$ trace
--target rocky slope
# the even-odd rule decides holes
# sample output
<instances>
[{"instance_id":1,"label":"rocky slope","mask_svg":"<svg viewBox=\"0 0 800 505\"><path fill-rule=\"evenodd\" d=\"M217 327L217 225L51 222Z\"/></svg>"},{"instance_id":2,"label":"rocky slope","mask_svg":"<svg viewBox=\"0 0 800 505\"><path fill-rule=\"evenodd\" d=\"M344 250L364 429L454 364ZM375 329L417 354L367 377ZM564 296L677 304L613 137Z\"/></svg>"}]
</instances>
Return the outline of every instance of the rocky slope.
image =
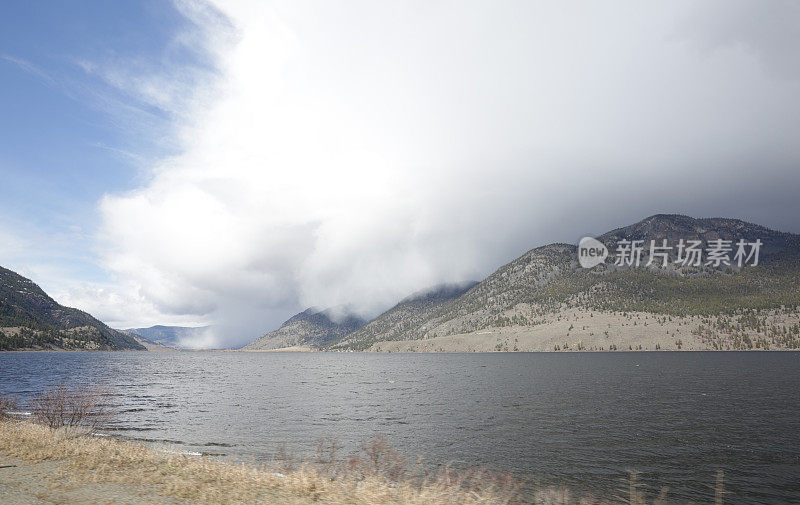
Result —
<instances>
[{"instance_id":1,"label":"rocky slope","mask_svg":"<svg viewBox=\"0 0 800 505\"><path fill-rule=\"evenodd\" d=\"M10 270L0 267L0 350L46 349L96 350L145 349L131 335L114 330L85 312L58 304L37 285L30 280Z\"/></svg>"},{"instance_id":2,"label":"rocky slope","mask_svg":"<svg viewBox=\"0 0 800 505\"><path fill-rule=\"evenodd\" d=\"M423 311L413 311L398 316L391 325L373 324L388 316L388 312L365 327L330 345L330 349L351 350L434 351L608 349L710 349L799 348L798 310L800 306L800 237L733 219L698 219L676 215L656 215L630 226L611 231L599 237L612 255L602 264L588 270L579 266L576 245L553 244L528 251L461 295ZM736 240L762 241L758 265L705 265L706 255L700 266L677 264L679 240L698 240L705 251L718 239L734 241L731 261L736 251ZM640 266L615 265L619 240L644 240ZM665 267L660 256L648 267L650 240L660 245L665 238L671 246Z\"/></svg>"},{"instance_id":3,"label":"rocky slope","mask_svg":"<svg viewBox=\"0 0 800 505\"><path fill-rule=\"evenodd\" d=\"M243 348L243 350L267 350L299 346L314 348L321 347L332 341L340 339L344 336L361 327L366 321L354 315L338 315L332 309L322 310L310 308L287 320L277 329L257 339Z\"/></svg>"}]
</instances>

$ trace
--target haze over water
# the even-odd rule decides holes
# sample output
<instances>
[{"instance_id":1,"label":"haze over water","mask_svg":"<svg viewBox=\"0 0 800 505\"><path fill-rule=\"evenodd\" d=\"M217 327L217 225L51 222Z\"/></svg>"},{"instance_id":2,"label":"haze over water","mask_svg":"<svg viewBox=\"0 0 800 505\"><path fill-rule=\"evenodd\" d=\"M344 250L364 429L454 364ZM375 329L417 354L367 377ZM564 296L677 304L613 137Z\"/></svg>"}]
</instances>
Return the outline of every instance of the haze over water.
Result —
<instances>
[{"instance_id":1,"label":"haze over water","mask_svg":"<svg viewBox=\"0 0 800 505\"><path fill-rule=\"evenodd\" d=\"M794 413L800 412L800 354L773 352L743 353L559 353L423 354L170 352L154 353L0 353L0 394L15 394L28 401L36 392L60 382L106 384L110 402L118 412L112 434L168 444L179 450L251 461L270 460L281 443L302 458L311 458L317 439L334 436L344 443L343 455L358 449L360 442L378 433L387 435L394 446L412 459L421 454L429 468L441 463L511 470L520 478L613 496L628 468L638 470L652 494L661 486L670 486L670 497L710 503L715 470L726 470L727 503L789 503L800 494L800 445L797 441L800 421Z\"/></svg>"}]
</instances>

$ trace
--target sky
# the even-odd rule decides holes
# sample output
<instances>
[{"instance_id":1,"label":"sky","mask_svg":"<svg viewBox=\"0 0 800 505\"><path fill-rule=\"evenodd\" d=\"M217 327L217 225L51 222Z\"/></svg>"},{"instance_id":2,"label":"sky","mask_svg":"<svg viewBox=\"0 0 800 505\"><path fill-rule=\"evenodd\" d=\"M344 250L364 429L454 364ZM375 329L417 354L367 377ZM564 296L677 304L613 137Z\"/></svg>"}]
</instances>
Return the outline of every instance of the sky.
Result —
<instances>
[{"instance_id":1,"label":"sky","mask_svg":"<svg viewBox=\"0 0 800 505\"><path fill-rule=\"evenodd\" d=\"M0 264L33 279L60 303L83 309L117 329L162 324L215 326L198 346L242 346L308 306L331 307L371 317L411 293L439 284L478 280L531 248L558 241L572 243L662 212L704 217L733 217L800 234L800 4L791 1L543 2L405 1L154 1L8 2L0 26Z\"/></svg>"}]
</instances>

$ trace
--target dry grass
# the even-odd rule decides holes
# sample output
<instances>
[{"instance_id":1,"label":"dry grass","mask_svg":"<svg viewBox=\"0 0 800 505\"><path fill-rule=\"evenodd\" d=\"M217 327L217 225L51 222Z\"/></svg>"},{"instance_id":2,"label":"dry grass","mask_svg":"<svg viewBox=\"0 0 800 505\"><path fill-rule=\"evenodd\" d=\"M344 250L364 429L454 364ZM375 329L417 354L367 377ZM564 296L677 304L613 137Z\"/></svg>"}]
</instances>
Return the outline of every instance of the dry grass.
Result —
<instances>
[{"instance_id":1,"label":"dry grass","mask_svg":"<svg viewBox=\"0 0 800 505\"><path fill-rule=\"evenodd\" d=\"M15 457L30 462L63 461L62 470L77 484L93 482L115 482L146 486L163 496L176 499L178 503L235 505L239 504L336 505L506 505L526 503L538 505L600 505L613 503L588 496L573 497L567 489L540 489L526 495L520 491L521 483L508 475L479 470L466 471L443 467L434 476L416 477L403 457L391 448L384 437L376 437L365 443L359 453L338 459L339 443L333 439L320 442L315 463L297 464L285 450L279 452L274 463L258 467L158 451L139 444L109 438L76 437L66 428L53 429L41 424L6 419L0 421L0 454ZM635 474L631 473L622 494L615 503L647 505ZM724 492L721 472L715 486L716 504L721 505ZM652 504L666 504L666 488Z\"/></svg>"},{"instance_id":2,"label":"dry grass","mask_svg":"<svg viewBox=\"0 0 800 505\"><path fill-rule=\"evenodd\" d=\"M345 472L338 468L334 477L327 469L307 463L287 473L278 473L273 466L258 467L160 452L142 445L108 438L74 437L71 433L34 423L5 420L0 422L0 453L32 462L63 460L74 482L119 482L154 486L162 495L193 503L234 504L306 504L315 503L337 505L351 504L470 505L519 503L516 493L503 489L500 483L489 483L483 486L463 487L464 483L452 478L435 478L423 483L407 480L389 481L380 474L387 469L383 456L375 454L375 459L356 466L357 471Z\"/></svg>"}]
</instances>

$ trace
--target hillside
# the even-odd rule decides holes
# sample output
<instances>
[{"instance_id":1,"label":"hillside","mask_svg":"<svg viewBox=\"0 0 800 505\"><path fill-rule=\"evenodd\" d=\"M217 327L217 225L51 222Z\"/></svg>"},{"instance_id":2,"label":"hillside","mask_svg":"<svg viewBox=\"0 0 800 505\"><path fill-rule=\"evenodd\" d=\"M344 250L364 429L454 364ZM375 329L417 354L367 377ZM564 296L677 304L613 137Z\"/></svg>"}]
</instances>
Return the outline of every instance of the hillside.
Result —
<instances>
[{"instance_id":1,"label":"hillside","mask_svg":"<svg viewBox=\"0 0 800 505\"><path fill-rule=\"evenodd\" d=\"M379 340L397 340L408 338L412 335L418 335L420 330L424 330L423 323L433 316L446 304L459 297L479 283L471 282L464 284L439 286L413 294L402 300L396 305L368 323L359 329L347 335L342 342L373 342ZM341 348L341 342L331 342L328 347Z\"/></svg>"},{"instance_id":2,"label":"hillside","mask_svg":"<svg viewBox=\"0 0 800 505\"><path fill-rule=\"evenodd\" d=\"M243 350L267 350L299 346L317 348L339 339L357 329L366 322L362 319L353 315L337 315L331 309L323 310L309 308L287 320L277 329L257 339L243 348Z\"/></svg>"},{"instance_id":3,"label":"hillside","mask_svg":"<svg viewBox=\"0 0 800 505\"><path fill-rule=\"evenodd\" d=\"M203 335L212 328L210 326L194 327L170 326L157 325L145 328L133 328L122 330L128 333L134 334L144 340L151 342L157 346L160 351L164 348L183 349L193 348L190 344L193 340L202 339Z\"/></svg>"},{"instance_id":4,"label":"hillside","mask_svg":"<svg viewBox=\"0 0 800 505\"><path fill-rule=\"evenodd\" d=\"M165 345L149 339L140 336L134 333L127 332L134 337L134 339L148 351L162 351L177 350L177 348L172 346Z\"/></svg>"},{"instance_id":5,"label":"hillside","mask_svg":"<svg viewBox=\"0 0 800 505\"><path fill-rule=\"evenodd\" d=\"M37 285L30 280L10 270L0 267L0 350L41 349L97 350L144 349L132 336L112 329L85 312L58 304Z\"/></svg>"},{"instance_id":6,"label":"hillside","mask_svg":"<svg viewBox=\"0 0 800 505\"><path fill-rule=\"evenodd\" d=\"M464 294L425 313L402 318L396 325L403 331L355 332L330 347L341 350L430 351L668 349L709 349L800 348L799 308L800 304L800 237L733 219L698 219L675 215L656 215L630 226L618 229L597 237L612 253L605 263L586 270L579 265L576 245L554 244L533 249L501 268ZM660 257L648 267L650 239L659 244L665 239L671 244L697 239L705 250L716 239L762 241L758 265L685 266L677 263L677 250L670 250L666 267ZM614 265L618 240L644 240L646 244L639 267Z\"/></svg>"}]
</instances>

